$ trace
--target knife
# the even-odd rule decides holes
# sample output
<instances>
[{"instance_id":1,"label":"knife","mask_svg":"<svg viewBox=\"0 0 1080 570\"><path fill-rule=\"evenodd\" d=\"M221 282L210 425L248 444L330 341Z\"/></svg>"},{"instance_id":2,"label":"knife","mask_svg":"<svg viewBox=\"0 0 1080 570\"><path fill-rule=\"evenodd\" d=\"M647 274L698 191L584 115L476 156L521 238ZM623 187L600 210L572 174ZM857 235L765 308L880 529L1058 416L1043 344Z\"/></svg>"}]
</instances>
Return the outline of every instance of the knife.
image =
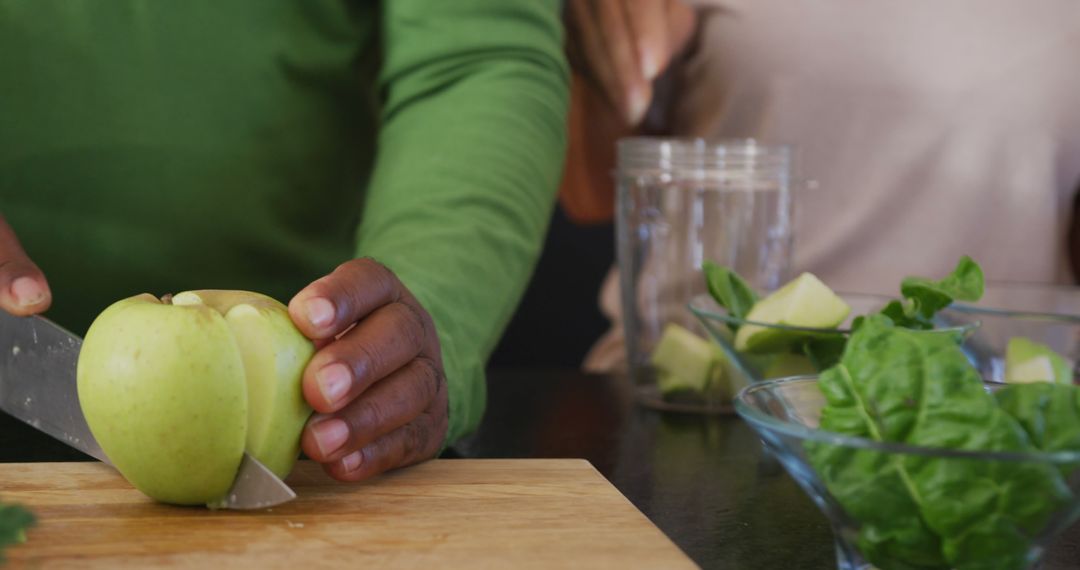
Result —
<instances>
[{"instance_id":1,"label":"knife","mask_svg":"<svg viewBox=\"0 0 1080 570\"><path fill-rule=\"evenodd\" d=\"M43 317L14 317L0 310L0 410L7 413L52 437L107 464L111 463L92 434L82 412L77 393L76 368L82 339ZM245 453L231 490L217 507L242 510L267 508L292 500L297 496L285 483L257 460Z\"/></svg>"}]
</instances>

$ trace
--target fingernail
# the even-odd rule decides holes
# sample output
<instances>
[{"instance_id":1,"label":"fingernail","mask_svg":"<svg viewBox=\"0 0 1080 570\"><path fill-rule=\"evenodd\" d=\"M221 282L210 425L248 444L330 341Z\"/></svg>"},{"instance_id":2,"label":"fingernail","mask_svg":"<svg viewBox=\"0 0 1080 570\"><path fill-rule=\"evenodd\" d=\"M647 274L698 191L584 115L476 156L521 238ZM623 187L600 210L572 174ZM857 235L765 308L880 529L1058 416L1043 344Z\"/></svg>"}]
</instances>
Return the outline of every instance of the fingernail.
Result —
<instances>
[{"instance_id":1,"label":"fingernail","mask_svg":"<svg viewBox=\"0 0 1080 570\"><path fill-rule=\"evenodd\" d=\"M346 443L349 434L347 425L340 419L330 419L317 424L312 428L315 433L316 444L323 456L328 456L340 448Z\"/></svg>"},{"instance_id":2,"label":"fingernail","mask_svg":"<svg viewBox=\"0 0 1080 570\"><path fill-rule=\"evenodd\" d=\"M647 81L653 81L659 74L659 67L657 59L652 51L644 51L641 56L642 74Z\"/></svg>"},{"instance_id":3,"label":"fingernail","mask_svg":"<svg viewBox=\"0 0 1080 570\"><path fill-rule=\"evenodd\" d=\"M628 99L628 109L629 115L628 119L631 126L637 126L643 119L648 107L648 101L640 89L634 89L630 91Z\"/></svg>"},{"instance_id":4,"label":"fingernail","mask_svg":"<svg viewBox=\"0 0 1080 570\"><path fill-rule=\"evenodd\" d=\"M35 279L28 277L19 277L11 284L11 291L13 296L20 306L29 306L34 305L42 301L45 297L45 290Z\"/></svg>"},{"instance_id":5,"label":"fingernail","mask_svg":"<svg viewBox=\"0 0 1080 570\"><path fill-rule=\"evenodd\" d=\"M356 470L360 466L362 459L361 451L356 451L342 458L341 462L343 467L346 472L351 472Z\"/></svg>"},{"instance_id":6,"label":"fingernail","mask_svg":"<svg viewBox=\"0 0 1080 570\"><path fill-rule=\"evenodd\" d=\"M308 299L305 303L305 309L308 320L314 327L321 328L327 326L333 321L335 314L335 307L329 300L319 297Z\"/></svg>"},{"instance_id":7,"label":"fingernail","mask_svg":"<svg viewBox=\"0 0 1080 570\"><path fill-rule=\"evenodd\" d=\"M325 366L318 370L316 374L316 379L319 389L327 404L332 405L336 404L347 392L352 382L352 375L350 370L344 364L338 363L334 363Z\"/></svg>"}]
</instances>

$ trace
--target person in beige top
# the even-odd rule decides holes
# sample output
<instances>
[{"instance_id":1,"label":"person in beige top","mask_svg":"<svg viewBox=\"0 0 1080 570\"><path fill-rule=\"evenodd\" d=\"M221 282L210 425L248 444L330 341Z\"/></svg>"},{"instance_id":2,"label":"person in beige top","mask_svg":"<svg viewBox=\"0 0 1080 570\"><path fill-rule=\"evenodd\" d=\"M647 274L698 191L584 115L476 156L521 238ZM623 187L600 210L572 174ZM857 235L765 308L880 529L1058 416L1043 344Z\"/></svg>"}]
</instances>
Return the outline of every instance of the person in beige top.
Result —
<instances>
[{"instance_id":1,"label":"person in beige top","mask_svg":"<svg viewBox=\"0 0 1080 570\"><path fill-rule=\"evenodd\" d=\"M569 158L574 163L584 145L610 144L619 136L639 132L714 138L751 138L798 145L802 172L817 181L817 188L799 194L793 272L812 271L837 290L892 294L904 274L945 275L962 253L980 261L990 282L1071 283L1075 279L1069 256L1075 254L1074 203L1080 180L1080 74L1075 70L1080 47L1080 3L1070 0L970 0L881 3L858 0L701 0L689 4L673 0L570 0L570 46L593 46L592 56L573 58L585 87L609 114L619 114L621 121L571 114L576 120L619 126L585 140L575 140ZM682 45L670 46L671 35L642 33L645 27L628 16L647 4L678 16L691 4L694 31ZM617 284L609 277L601 302L617 326L590 354L585 367L604 371L620 365ZM640 53L669 54L660 82L653 81ZM640 91L652 97L647 115L632 104ZM638 72L610 54L637 54ZM613 164L568 165L568 169L611 171ZM562 192L597 192L582 185L566 188ZM649 22L660 27L675 19L654 17ZM586 35L608 39L599 49ZM668 42L652 48L658 35Z\"/></svg>"}]
</instances>

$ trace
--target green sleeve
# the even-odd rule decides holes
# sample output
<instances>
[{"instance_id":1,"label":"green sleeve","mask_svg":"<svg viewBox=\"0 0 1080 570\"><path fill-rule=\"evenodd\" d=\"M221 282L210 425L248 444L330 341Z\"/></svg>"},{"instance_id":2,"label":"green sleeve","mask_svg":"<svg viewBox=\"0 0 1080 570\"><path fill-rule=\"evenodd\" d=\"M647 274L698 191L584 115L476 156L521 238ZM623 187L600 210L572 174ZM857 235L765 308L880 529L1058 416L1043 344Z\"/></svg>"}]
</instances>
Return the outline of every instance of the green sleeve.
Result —
<instances>
[{"instance_id":1,"label":"green sleeve","mask_svg":"<svg viewBox=\"0 0 1080 570\"><path fill-rule=\"evenodd\" d=\"M449 389L450 412L447 445L473 430L479 423L485 404L484 366L521 296L539 252L554 200L564 155L568 76L562 52L558 0L385 0L381 25L383 60L378 83L382 102L376 162L358 233L358 255L375 258L392 269L432 315L438 330Z\"/></svg>"}]
</instances>

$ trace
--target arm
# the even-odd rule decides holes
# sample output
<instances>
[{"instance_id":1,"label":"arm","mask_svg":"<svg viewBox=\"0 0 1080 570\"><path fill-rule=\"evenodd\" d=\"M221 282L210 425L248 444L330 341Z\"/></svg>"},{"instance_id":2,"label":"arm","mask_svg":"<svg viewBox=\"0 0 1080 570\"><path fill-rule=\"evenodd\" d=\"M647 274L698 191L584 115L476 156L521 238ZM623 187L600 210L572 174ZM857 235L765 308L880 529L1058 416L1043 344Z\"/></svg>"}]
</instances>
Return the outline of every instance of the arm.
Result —
<instances>
[{"instance_id":1,"label":"arm","mask_svg":"<svg viewBox=\"0 0 1080 570\"><path fill-rule=\"evenodd\" d=\"M289 304L294 323L321 346L304 371L303 390L316 413L309 421L301 441L303 451L338 479L353 481L430 458L444 446L477 427L485 404L484 365L525 286L540 247L560 171L563 150L567 78L562 58L557 0L388 0L383 4L381 29L383 58L379 87L383 105L376 161L357 235L358 257L300 291Z\"/></svg>"},{"instance_id":2,"label":"arm","mask_svg":"<svg viewBox=\"0 0 1080 570\"><path fill-rule=\"evenodd\" d=\"M568 51L573 68L597 88L597 94L603 96L613 111L630 127L635 127L642 121L653 97L652 83L690 40L694 30L696 17L693 9L683 0L567 0Z\"/></svg>"},{"instance_id":3,"label":"arm","mask_svg":"<svg viewBox=\"0 0 1080 570\"><path fill-rule=\"evenodd\" d=\"M561 49L558 2L551 0L395 0L384 3L383 26L384 63L379 84L384 98L378 156L359 231L357 255L374 257L392 270L434 317L449 389L450 424L446 439L450 443L477 426L484 407L484 364L519 299L537 257L551 209L563 155L567 79Z\"/></svg>"},{"instance_id":4,"label":"arm","mask_svg":"<svg viewBox=\"0 0 1080 570\"><path fill-rule=\"evenodd\" d=\"M569 58L574 71L569 126L569 146L565 171L559 194L560 204L570 218L579 223L608 222L613 217L615 197L611 174L616 165L616 141L623 137L656 133L656 111L665 105L658 88L662 82L670 83L670 73L663 73L688 47L694 37L699 19L692 8L681 0L569 0L566 11Z\"/></svg>"}]
</instances>

